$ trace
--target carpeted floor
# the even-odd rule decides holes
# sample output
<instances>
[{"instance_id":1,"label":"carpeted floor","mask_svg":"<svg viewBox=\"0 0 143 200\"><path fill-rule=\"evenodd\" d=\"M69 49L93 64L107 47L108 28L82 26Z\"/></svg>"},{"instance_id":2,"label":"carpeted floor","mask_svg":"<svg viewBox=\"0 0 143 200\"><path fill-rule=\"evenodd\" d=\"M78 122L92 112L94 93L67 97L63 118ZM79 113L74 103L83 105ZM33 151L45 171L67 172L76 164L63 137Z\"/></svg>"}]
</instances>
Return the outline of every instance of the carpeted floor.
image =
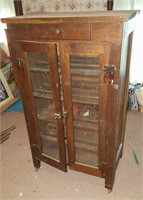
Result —
<instances>
[{"instance_id":1,"label":"carpeted floor","mask_svg":"<svg viewBox=\"0 0 143 200\"><path fill-rule=\"evenodd\" d=\"M124 152L123 157L120 161L116 175L116 179L113 190L110 194L104 187L104 179L78 172L68 170L68 173L62 172L44 163L38 172L36 172L33 166L24 117L24 113L12 112L4 112L1 116L1 129L4 130L12 125L16 125L16 129L11 132L10 138L0 145L0 194L0 200L75 200L143 200L143 113L131 111L128 112L126 132Z\"/></svg>"}]
</instances>

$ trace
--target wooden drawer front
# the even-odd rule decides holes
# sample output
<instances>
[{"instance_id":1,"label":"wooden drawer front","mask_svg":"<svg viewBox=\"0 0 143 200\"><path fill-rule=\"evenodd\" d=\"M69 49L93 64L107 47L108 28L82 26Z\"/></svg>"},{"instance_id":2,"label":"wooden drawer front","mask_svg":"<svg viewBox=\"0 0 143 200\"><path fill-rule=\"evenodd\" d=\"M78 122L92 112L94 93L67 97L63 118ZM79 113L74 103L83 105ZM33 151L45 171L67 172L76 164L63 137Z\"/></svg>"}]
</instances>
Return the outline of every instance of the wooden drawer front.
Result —
<instances>
[{"instance_id":1,"label":"wooden drawer front","mask_svg":"<svg viewBox=\"0 0 143 200\"><path fill-rule=\"evenodd\" d=\"M91 27L91 39L95 41L101 41L99 42L103 41L102 42L104 41L121 42L122 34L122 28L121 24L111 23L107 23L103 22L105 23L100 23L92 24Z\"/></svg>"},{"instance_id":2,"label":"wooden drawer front","mask_svg":"<svg viewBox=\"0 0 143 200\"><path fill-rule=\"evenodd\" d=\"M76 39L80 40L85 39L90 39L90 25L88 24L50 24L46 25L40 24L42 25L32 25L32 38L39 39L37 38L46 39Z\"/></svg>"},{"instance_id":3,"label":"wooden drawer front","mask_svg":"<svg viewBox=\"0 0 143 200\"><path fill-rule=\"evenodd\" d=\"M25 40L32 39L31 35L30 30L29 28L23 28L23 26L20 30L20 28L16 29L7 29L6 31L8 38L14 39L19 40L17 39Z\"/></svg>"}]
</instances>

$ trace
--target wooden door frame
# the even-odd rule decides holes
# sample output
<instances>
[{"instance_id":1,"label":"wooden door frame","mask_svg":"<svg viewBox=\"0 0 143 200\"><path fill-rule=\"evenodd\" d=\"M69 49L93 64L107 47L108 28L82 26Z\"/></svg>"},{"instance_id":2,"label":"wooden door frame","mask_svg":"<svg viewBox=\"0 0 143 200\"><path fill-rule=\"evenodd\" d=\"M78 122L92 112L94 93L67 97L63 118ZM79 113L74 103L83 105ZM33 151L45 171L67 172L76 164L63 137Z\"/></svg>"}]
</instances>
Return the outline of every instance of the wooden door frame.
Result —
<instances>
[{"instance_id":1,"label":"wooden door frame","mask_svg":"<svg viewBox=\"0 0 143 200\"><path fill-rule=\"evenodd\" d=\"M114 0L108 0L107 3L107 10L113 10L113 8Z\"/></svg>"},{"instance_id":2,"label":"wooden door frame","mask_svg":"<svg viewBox=\"0 0 143 200\"><path fill-rule=\"evenodd\" d=\"M24 15L23 14L22 1L23 0L13 0L14 4L15 12L16 16Z\"/></svg>"}]
</instances>

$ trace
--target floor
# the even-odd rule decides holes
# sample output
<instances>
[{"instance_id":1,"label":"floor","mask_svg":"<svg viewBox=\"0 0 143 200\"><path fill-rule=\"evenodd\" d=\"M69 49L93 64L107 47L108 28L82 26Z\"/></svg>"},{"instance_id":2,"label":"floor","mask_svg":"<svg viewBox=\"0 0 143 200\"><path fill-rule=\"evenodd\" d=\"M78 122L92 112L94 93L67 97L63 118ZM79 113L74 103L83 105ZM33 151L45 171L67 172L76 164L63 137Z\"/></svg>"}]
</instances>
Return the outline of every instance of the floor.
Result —
<instances>
[{"instance_id":1,"label":"floor","mask_svg":"<svg viewBox=\"0 0 143 200\"><path fill-rule=\"evenodd\" d=\"M2 114L0 119L2 127L1 129L4 130L12 125L16 125L16 129L11 132L10 138L0 145L0 157L1 155L0 164L1 169L0 172L0 200L75 200L142 200L143 198L143 113L133 111L129 111L127 117L127 122L125 144L123 157L120 161L116 175L116 179L113 190L110 194L104 187L104 179L81 173L69 170L68 173L65 173L53 168L42 162L42 166L38 172L35 172L32 161L25 122L23 113L13 112L7 112Z\"/></svg>"}]
</instances>

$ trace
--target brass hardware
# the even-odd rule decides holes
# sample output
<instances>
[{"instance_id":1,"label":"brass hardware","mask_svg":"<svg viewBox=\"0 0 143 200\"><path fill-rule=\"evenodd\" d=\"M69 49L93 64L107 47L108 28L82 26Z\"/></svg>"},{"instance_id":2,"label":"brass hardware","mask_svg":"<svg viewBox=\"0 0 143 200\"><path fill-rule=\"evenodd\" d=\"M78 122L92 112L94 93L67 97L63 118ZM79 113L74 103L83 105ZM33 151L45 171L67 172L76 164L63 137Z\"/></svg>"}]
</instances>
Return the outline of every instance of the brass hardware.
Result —
<instances>
[{"instance_id":1,"label":"brass hardware","mask_svg":"<svg viewBox=\"0 0 143 200\"><path fill-rule=\"evenodd\" d=\"M105 83L108 82L113 86L114 86L114 73L116 70L115 66L113 65L105 65L103 69L104 73L105 73L104 77L104 81Z\"/></svg>"},{"instance_id":2,"label":"brass hardware","mask_svg":"<svg viewBox=\"0 0 143 200\"><path fill-rule=\"evenodd\" d=\"M57 36L58 35L60 34L60 30L59 29L55 29L54 32Z\"/></svg>"},{"instance_id":3,"label":"brass hardware","mask_svg":"<svg viewBox=\"0 0 143 200\"><path fill-rule=\"evenodd\" d=\"M101 170L102 169L105 170L110 168L110 167L109 163L108 163L104 161L102 162L101 162L99 166Z\"/></svg>"},{"instance_id":4,"label":"brass hardware","mask_svg":"<svg viewBox=\"0 0 143 200\"><path fill-rule=\"evenodd\" d=\"M15 64L20 68L22 68L25 63L23 59L22 58L18 58L15 60Z\"/></svg>"},{"instance_id":5,"label":"brass hardware","mask_svg":"<svg viewBox=\"0 0 143 200\"><path fill-rule=\"evenodd\" d=\"M61 114L59 113L54 113L54 118L57 119L61 119Z\"/></svg>"},{"instance_id":6,"label":"brass hardware","mask_svg":"<svg viewBox=\"0 0 143 200\"><path fill-rule=\"evenodd\" d=\"M63 117L66 118L67 117L67 113L66 109L63 113Z\"/></svg>"},{"instance_id":7,"label":"brass hardware","mask_svg":"<svg viewBox=\"0 0 143 200\"><path fill-rule=\"evenodd\" d=\"M107 74L114 74L114 73L116 69L114 65L105 65L103 69L104 73Z\"/></svg>"}]
</instances>

